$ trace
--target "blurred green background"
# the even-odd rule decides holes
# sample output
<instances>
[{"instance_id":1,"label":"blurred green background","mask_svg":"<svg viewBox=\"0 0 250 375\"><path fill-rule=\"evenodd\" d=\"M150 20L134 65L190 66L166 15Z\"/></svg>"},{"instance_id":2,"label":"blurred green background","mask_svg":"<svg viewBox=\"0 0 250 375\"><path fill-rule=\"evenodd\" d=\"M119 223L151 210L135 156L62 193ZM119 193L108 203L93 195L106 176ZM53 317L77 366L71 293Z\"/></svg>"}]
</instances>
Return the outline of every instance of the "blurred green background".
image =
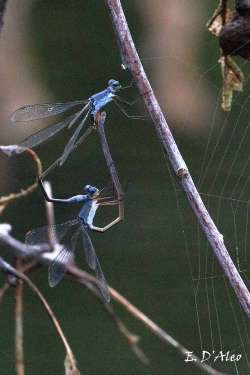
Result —
<instances>
[{"instance_id":1,"label":"blurred green background","mask_svg":"<svg viewBox=\"0 0 250 375\"><path fill-rule=\"evenodd\" d=\"M106 131L111 149L122 183L129 183L125 201L125 221L102 235L93 234L92 238L108 282L186 347L200 356L201 350L221 350L241 353L243 357L239 364L215 362L217 368L231 374L249 374L249 324L221 272L174 177L169 172L169 167L150 121L129 121L111 104L107 109ZM204 199L225 238L232 257L244 271L243 275L247 283L249 257L247 253L248 243L248 166L249 86L246 82L245 92L236 97L232 112L224 115L220 109L221 77L217 61L219 56L218 43L206 30L205 24L218 2L203 1L195 10L196 3L185 0L178 2L184 28L179 25L180 34L159 28L170 19L162 17L161 22L151 15L158 9L159 16L163 5L166 13L172 2L157 1L127 0L123 4L135 42L141 55L145 57L144 65L164 109L168 115L168 102L163 95L168 94L174 104L168 119L182 153L196 182L204 175L201 191L210 195ZM28 38L31 80L42 83L56 102L88 97L103 88L110 78L118 79L126 86L132 78L120 68L120 57L109 16L103 2L99 0L30 1L26 27ZM46 268L33 273L32 278L40 287L59 318L73 348L82 373L90 375L98 374L198 374L202 372L190 364L186 364L181 356L163 343L120 307L114 304L116 311L124 320L131 331L141 337L141 346L150 360L150 365L146 367L140 363L120 336L113 322L95 297L83 288L66 281L53 290L48 287ZM25 290L25 357L26 373L40 375L63 374L64 352L51 324L39 303L29 290ZM64 167L53 172L50 177L55 197L67 197L81 192L86 182L101 187L106 184L108 174L99 145L98 137L95 133L70 158ZM38 190L30 198L14 203L6 210L3 220L12 223L15 237L22 239L28 230L46 224L44 201ZM14 291L8 293L0 307L0 339L1 375L14 373ZM29 159L23 156L4 161L4 176L3 193L25 186L34 179L34 171ZM66 131L55 140L36 149L46 166L58 156L69 136ZM157 84L162 80L171 78L166 65L164 77L157 75L157 62L175 63L175 55L179 56L176 65L178 82L169 81L164 94ZM185 28L188 21L196 48L191 50L186 58L174 48L182 45L178 40L185 37ZM77 215L79 207L59 208L55 209L57 222L61 222ZM190 100L181 102L186 83L181 77L190 71ZM98 223L105 223L113 214L104 209L97 214ZM129 110L143 115L146 110L142 103ZM79 266L86 269L80 247L77 258ZM139 96L134 87L125 94L128 99ZM200 92L204 92L202 105L207 105L206 111L196 107L200 99ZM192 118L199 118L200 127L191 128ZM19 142L23 137L15 133L9 143ZM166 52L161 45L170 40L170 50ZM34 131L33 125L26 125L26 135ZM212 198L211 194L228 197L232 200ZM247 64L242 63L247 78L249 70ZM159 41L151 41L151 35L159 35ZM171 13L169 17L178 20L179 14ZM196 56L195 66L190 59L192 53ZM23 5L15 1L16 11ZM16 65L24 64L21 56ZM195 11L192 19L192 6Z\"/></svg>"}]
</instances>

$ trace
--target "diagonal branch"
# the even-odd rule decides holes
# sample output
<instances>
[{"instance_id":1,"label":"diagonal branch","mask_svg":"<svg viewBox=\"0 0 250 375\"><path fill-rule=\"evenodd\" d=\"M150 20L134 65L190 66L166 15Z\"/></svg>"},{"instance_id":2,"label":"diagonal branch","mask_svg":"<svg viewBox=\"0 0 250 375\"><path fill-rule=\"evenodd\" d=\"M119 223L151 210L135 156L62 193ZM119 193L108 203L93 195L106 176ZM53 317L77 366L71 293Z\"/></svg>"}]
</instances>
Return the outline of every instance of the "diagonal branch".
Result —
<instances>
[{"instance_id":1,"label":"diagonal branch","mask_svg":"<svg viewBox=\"0 0 250 375\"><path fill-rule=\"evenodd\" d=\"M198 192L186 165L178 148L162 111L149 82L137 52L126 20L120 0L104 0L105 4L109 11L116 35L119 39L118 45L121 50L121 54L126 61L126 65L130 71L133 77L139 91L144 100L145 104L153 122L158 137L180 182L193 211L196 216L203 231L209 241L215 255L230 283L233 288L238 299L248 318L250 318L250 294L245 284L233 262L224 243L223 236L217 228L209 214Z\"/></svg>"}]
</instances>

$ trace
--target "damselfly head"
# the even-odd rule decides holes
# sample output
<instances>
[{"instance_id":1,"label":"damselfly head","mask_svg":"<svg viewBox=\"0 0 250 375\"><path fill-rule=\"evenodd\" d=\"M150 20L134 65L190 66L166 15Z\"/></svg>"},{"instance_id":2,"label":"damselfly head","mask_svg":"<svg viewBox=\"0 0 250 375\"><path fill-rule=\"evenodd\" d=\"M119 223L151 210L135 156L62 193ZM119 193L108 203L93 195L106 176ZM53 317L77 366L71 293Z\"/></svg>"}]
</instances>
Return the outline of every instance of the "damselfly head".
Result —
<instances>
[{"instance_id":1,"label":"damselfly head","mask_svg":"<svg viewBox=\"0 0 250 375\"><path fill-rule=\"evenodd\" d=\"M87 194L88 195L92 198L94 198L98 196L99 196L100 192L98 188L95 187L90 185L86 185L84 188L84 190Z\"/></svg>"},{"instance_id":2,"label":"damselfly head","mask_svg":"<svg viewBox=\"0 0 250 375\"><path fill-rule=\"evenodd\" d=\"M119 91L122 87L119 81L113 80L115 79L111 79L108 81L108 85L112 92L116 92Z\"/></svg>"}]
</instances>

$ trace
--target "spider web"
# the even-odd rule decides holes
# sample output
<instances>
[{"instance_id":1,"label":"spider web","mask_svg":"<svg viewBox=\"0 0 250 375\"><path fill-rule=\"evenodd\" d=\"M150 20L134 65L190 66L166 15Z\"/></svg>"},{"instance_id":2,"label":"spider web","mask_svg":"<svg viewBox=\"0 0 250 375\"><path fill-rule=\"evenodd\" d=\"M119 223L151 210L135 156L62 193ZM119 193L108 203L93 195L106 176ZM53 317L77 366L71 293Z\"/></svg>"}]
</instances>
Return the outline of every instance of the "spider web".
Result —
<instances>
[{"instance_id":1,"label":"spider web","mask_svg":"<svg viewBox=\"0 0 250 375\"><path fill-rule=\"evenodd\" d=\"M195 164L195 169L189 168L195 183L208 210L217 227L224 237L225 244L240 274L249 289L250 287L249 247L250 243L250 123L249 94L250 76L246 78L245 91L234 95L232 110L229 114L221 110L222 79L215 84L213 76L216 70L220 72L220 66L216 63L203 73L196 72L197 78L197 85L193 89L193 96L190 100L190 107L185 110L187 119L200 87L205 81L213 94L215 104L212 112L207 114L208 131L205 140L201 139L202 148L199 157L200 162ZM220 370L230 374L243 374L250 373L250 324L237 299L228 281L218 263L208 242L200 228L166 159L176 200L176 212L180 225L180 229L191 279L191 285L193 296L194 316L197 339L196 353L200 358L203 350L212 353L211 360L205 362ZM214 361L213 353L218 354L220 351L243 355L239 361L219 360ZM167 56L142 58L144 65L155 60L174 58ZM246 69L246 63L242 62L242 67ZM190 168L190 162L186 159L187 164Z\"/></svg>"}]
</instances>

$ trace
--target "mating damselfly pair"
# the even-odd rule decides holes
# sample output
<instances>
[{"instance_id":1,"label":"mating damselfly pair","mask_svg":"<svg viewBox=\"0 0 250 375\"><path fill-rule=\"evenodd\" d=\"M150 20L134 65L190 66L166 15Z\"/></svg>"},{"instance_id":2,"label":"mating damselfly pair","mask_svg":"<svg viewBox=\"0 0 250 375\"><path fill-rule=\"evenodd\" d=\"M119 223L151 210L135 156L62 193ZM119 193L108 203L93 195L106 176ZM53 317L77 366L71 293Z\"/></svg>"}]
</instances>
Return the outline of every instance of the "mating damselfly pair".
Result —
<instances>
[{"instance_id":1,"label":"mating damselfly pair","mask_svg":"<svg viewBox=\"0 0 250 375\"><path fill-rule=\"evenodd\" d=\"M43 186L42 180L38 179L46 200L51 202L68 205L78 203L83 205L81 210L77 218L61 224L56 224L35 229L29 232L26 237L27 244L34 244L48 242L50 231L62 243L62 247L49 268L49 282L51 286L58 284L64 276L68 264L73 260L77 242L81 239L85 252L86 260L90 268L96 272L97 279L99 283L101 293L105 300L109 302L109 296L107 284L89 234L90 230L101 232L105 231L123 219L123 213L122 190L116 170L113 162L111 156L103 127L105 119L104 113L100 114L100 110L111 101L115 101L117 97L116 92L120 90L121 86L118 81L110 80L107 88L101 92L91 96L86 102L82 100L81 104L85 104L83 108L75 114L67 117L64 121L55 124L32 135L22 142L21 146L31 148L41 143L55 135L66 126L71 127L83 116L84 116L64 149L63 154L49 168L46 173L56 165L62 165L70 153L81 143L86 136L88 129L93 129L93 126L97 127L100 132L101 143L103 151L117 195L116 197L101 197L99 189L90 185L85 186L85 194L78 195L65 199L56 199L48 196ZM31 106L22 107L13 114L12 121L28 121L43 118L62 113L80 104L80 101L52 104L38 104ZM116 205L119 207L119 214L117 218L102 228L94 226L93 222L96 212L99 206L109 206ZM89 115L92 117L92 124L80 138L79 135Z\"/></svg>"}]
</instances>

